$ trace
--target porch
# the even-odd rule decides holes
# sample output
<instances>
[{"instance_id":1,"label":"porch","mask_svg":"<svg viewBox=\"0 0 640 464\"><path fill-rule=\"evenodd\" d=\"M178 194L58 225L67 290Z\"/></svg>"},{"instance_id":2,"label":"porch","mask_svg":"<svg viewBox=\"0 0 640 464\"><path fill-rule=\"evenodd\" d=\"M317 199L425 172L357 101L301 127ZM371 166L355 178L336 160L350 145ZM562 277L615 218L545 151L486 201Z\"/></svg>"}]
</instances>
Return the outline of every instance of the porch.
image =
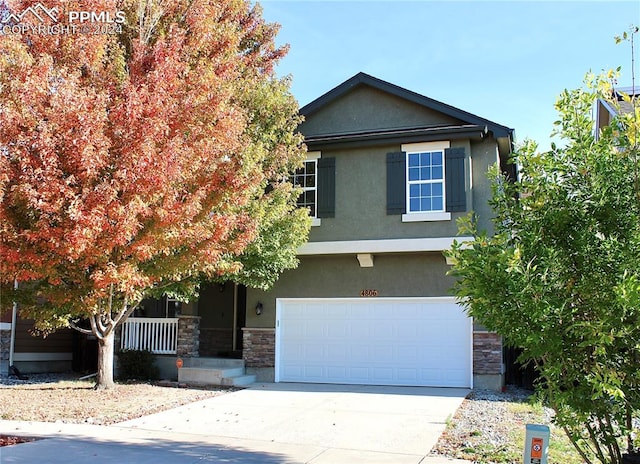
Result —
<instances>
[{"instance_id":1,"label":"porch","mask_svg":"<svg viewBox=\"0 0 640 464\"><path fill-rule=\"evenodd\" d=\"M120 335L119 350L147 350L154 354L162 377L193 385L210 385L243 386L255 382L255 376L245 375L245 362L241 359L234 359L210 357L200 357L199 347L200 343L200 316L181 315L177 317L162 317L158 318L142 317L130 317L123 323ZM177 367L179 358L182 362L182 367Z\"/></svg>"}]
</instances>

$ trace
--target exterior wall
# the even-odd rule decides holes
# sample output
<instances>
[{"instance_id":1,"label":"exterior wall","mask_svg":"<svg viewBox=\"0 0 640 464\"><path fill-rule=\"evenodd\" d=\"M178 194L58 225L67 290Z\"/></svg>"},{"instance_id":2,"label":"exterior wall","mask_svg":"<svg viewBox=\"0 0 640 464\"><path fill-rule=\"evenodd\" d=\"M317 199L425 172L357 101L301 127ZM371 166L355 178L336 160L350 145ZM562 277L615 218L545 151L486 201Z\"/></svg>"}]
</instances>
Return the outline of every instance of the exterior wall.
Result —
<instances>
[{"instance_id":1,"label":"exterior wall","mask_svg":"<svg viewBox=\"0 0 640 464\"><path fill-rule=\"evenodd\" d=\"M473 181L471 190L472 196L472 208L478 219L478 227L491 233L493 229L491 220L495 215L488 201L492 197L491 184L492 180L488 176L488 172L490 168L499 162L499 156L497 144L493 139L487 139L485 140L471 143L472 169L472 176Z\"/></svg>"},{"instance_id":2,"label":"exterior wall","mask_svg":"<svg viewBox=\"0 0 640 464\"><path fill-rule=\"evenodd\" d=\"M377 289L379 297L399 297L446 296L455 281L445 274L449 269L442 254L437 252L425 253L383 254L374 256L374 266L369 268L361 268L355 255L317 256L302 257L298 268L284 273L269 292L253 289L247 289L247 327L256 328L273 328L275 324L275 308L276 298L289 298L304 297L308 298L359 297L362 289ZM258 302L263 303L263 312L259 317L253 310Z\"/></svg>"},{"instance_id":3,"label":"exterior wall","mask_svg":"<svg viewBox=\"0 0 640 464\"><path fill-rule=\"evenodd\" d=\"M33 321L18 317L16 325L16 336L14 350L14 365L23 373L63 372L72 370L73 348L73 331L69 329L61 329L45 337L37 335L32 335Z\"/></svg>"},{"instance_id":4,"label":"exterior wall","mask_svg":"<svg viewBox=\"0 0 640 464\"><path fill-rule=\"evenodd\" d=\"M461 124L461 121L435 111L368 86L361 86L352 90L347 94L318 110L301 125L301 132L308 136L313 135L409 127L419 125Z\"/></svg>"},{"instance_id":5,"label":"exterior wall","mask_svg":"<svg viewBox=\"0 0 640 464\"><path fill-rule=\"evenodd\" d=\"M322 158L336 157L336 170L335 179L336 187L335 218L322 218L320 227L312 227L309 242L352 240L414 238L451 237L457 235L456 219L467 213L452 213L451 220L431 222L410 222L402 223L402 215L388 215L386 211L387 200L386 183L387 170L386 153L401 151L401 144L394 144L355 149L341 149L321 150ZM451 147L465 147L468 167L471 148L469 141L451 141ZM473 198L470 191L467 200L467 210L471 211ZM471 184L467 181L469 190Z\"/></svg>"}]
</instances>

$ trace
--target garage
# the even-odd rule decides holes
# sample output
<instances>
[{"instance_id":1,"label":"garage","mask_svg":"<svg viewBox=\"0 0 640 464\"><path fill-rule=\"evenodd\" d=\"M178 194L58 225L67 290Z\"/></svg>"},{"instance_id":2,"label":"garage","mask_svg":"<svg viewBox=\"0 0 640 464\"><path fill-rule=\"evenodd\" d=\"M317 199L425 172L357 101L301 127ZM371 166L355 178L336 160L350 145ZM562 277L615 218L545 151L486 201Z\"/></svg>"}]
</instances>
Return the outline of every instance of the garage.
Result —
<instances>
[{"instance_id":1,"label":"garage","mask_svg":"<svg viewBox=\"0 0 640 464\"><path fill-rule=\"evenodd\" d=\"M472 387L472 321L452 297L436 298L277 299L276 306L275 381L280 382L297 382L378 385Z\"/></svg>"}]
</instances>

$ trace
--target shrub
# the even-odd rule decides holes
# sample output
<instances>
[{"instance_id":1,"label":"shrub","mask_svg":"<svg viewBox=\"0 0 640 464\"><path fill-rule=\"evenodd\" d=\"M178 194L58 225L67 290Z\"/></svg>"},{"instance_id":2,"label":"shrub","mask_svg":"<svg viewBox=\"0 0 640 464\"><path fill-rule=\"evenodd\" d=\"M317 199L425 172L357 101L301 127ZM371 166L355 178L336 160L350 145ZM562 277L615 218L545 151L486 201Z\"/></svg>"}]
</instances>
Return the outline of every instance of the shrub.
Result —
<instances>
[{"instance_id":1,"label":"shrub","mask_svg":"<svg viewBox=\"0 0 640 464\"><path fill-rule=\"evenodd\" d=\"M159 369L155 364L155 359L153 354L147 350L121 350L118 355L118 364L119 368L118 372L120 380L154 380L159 378Z\"/></svg>"}]
</instances>

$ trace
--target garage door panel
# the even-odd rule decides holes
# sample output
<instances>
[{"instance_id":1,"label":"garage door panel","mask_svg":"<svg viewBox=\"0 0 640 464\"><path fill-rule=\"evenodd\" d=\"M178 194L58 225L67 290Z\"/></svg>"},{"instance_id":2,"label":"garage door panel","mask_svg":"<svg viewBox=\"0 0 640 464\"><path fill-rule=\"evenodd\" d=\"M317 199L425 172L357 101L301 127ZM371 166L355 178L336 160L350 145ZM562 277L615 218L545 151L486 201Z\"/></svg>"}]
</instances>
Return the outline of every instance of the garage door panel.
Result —
<instances>
[{"instance_id":1,"label":"garage door panel","mask_svg":"<svg viewBox=\"0 0 640 464\"><path fill-rule=\"evenodd\" d=\"M333 299L315 300L279 300L277 337L278 355L276 361L277 376L280 381L370 384L471 387L471 321L460 307L449 299L407 298L382 300L370 299L348 300Z\"/></svg>"}]
</instances>

